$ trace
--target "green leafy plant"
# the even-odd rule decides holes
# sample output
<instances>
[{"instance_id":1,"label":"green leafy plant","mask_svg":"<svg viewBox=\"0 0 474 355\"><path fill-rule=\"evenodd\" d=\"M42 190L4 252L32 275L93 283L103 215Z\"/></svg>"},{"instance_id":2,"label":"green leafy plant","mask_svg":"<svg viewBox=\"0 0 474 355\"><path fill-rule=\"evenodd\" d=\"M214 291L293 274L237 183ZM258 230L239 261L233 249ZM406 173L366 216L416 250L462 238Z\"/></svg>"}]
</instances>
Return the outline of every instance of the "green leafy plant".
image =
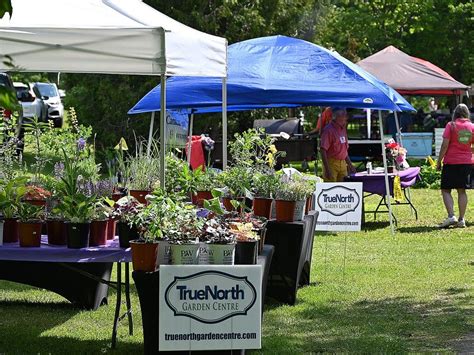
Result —
<instances>
[{"instance_id":1,"label":"green leafy plant","mask_svg":"<svg viewBox=\"0 0 474 355\"><path fill-rule=\"evenodd\" d=\"M64 196L57 208L57 212L61 214L68 221L72 223L86 223L90 222L93 218L94 214L96 210L96 206L97 200L95 196L87 196L81 193L76 194Z\"/></svg>"},{"instance_id":2,"label":"green leafy plant","mask_svg":"<svg viewBox=\"0 0 474 355\"><path fill-rule=\"evenodd\" d=\"M25 177L19 177L9 181L1 188L0 193L0 210L5 218L14 218L18 215L18 211L21 201L27 190L25 184L26 186L27 178Z\"/></svg>"},{"instance_id":3,"label":"green leafy plant","mask_svg":"<svg viewBox=\"0 0 474 355\"><path fill-rule=\"evenodd\" d=\"M307 180L302 177L294 177L286 183L281 183L281 188L277 191L276 195L276 199L290 201L300 201L304 200L314 192L314 181Z\"/></svg>"},{"instance_id":4,"label":"green leafy plant","mask_svg":"<svg viewBox=\"0 0 474 355\"><path fill-rule=\"evenodd\" d=\"M251 188L252 174L251 170L245 167L241 166L233 166L219 174L217 178L221 188L222 188L225 196L227 197L234 198L243 197L249 194Z\"/></svg>"},{"instance_id":5,"label":"green leafy plant","mask_svg":"<svg viewBox=\"0 0 474 355\"><path fill-rule=\"evenodd\" d=\"M27 202L20 202L18 205L17 213L19 221L24 223L29 222L38 222L43 220L44 218L44 208L43 206L39 206L33 205Z\"/></svg>"},{"instance_id":6,"label":"green leafy plant","mask_svg":"<svg viewBox=\"0 0 474 355\"><path fill-rule=\"evenodd\" d=\"M128 179L127 184L128 188L134 190L151 190L159 181L160 168L159 163L159 149L156 143L152 145L151 153L148 156L146 150L147 149L145 141L137 141L136 151L134 155L128 157L126 161L127 167L127 171L126 175Z\"/></svg>"},{"instance_id":7,"label":"green leafy plant","mask_svg":"<svg viewBox=\"0 0 474 355\"><path fill-rule=\"evenodd\" d=\"M233 161L233 166L252 167L256 165L267 165L272 168L275 166L276 161L279 156L284 156L284 152L278 152L274 144L275 139L266 134L263 128L257 129L250 129L244 132L235 134L234 136L235 140L229 144L229 151Z\"/></svg>"},{"instance_id":8,"label":"green leafy plant","mask_svg":"<svg viewBox=\"0 0 474 355\"><path fill-rule=\"evenodd\" d=\"M280 176L274 172L270 174L257 173L253 176L252 183L252 191L256 197L265 198L274 198L276 192L280 189L281 185Z\"/></svg>"}]
</instances>

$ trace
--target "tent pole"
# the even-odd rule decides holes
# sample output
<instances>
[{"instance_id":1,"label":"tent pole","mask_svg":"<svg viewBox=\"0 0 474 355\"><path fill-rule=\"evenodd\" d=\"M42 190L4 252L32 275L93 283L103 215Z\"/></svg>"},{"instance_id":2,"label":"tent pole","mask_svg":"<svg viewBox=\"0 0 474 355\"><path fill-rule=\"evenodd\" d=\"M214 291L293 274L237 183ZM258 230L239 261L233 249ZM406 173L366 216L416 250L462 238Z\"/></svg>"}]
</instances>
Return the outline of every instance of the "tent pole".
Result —
<instances>
[{"instance_id":1,"label":"tent pole","mask_svg":"<svg viewBox=\"0 0 474 355\"><path fill-rule=\"evenodd\" d=\"M192 112L190 116L189 126L189 130L188 145L188 165L192 164L191 163L192 146L192 142L193 126L194 115Z\"/></svg>"},{"instance_id":2,"label":"tent pole","mask_svg":"<svg viewBox=\"0 0 474 355\"><path fill-rule=\"evenodd\" d=\"M371 135L371 109L367 109L367 119L366 117L367 123L367 139L369 139L370 141Z\"/></svg>"},{"instance_id":3,"label":"tent pole","mask_svg":"<svg viewBox=\"0 0 474 355\"><path fill-rule=\"evenodd\" d=\"M163 190L165 187L165 175L166 165L165 161L166 149L166 75L162 73L161 78L161 99L160 108L161 106L160 115L160 146L161 144L160 151L160 186Z\"/></svg>"},{"instance_id":4,"label":"tent pole","mask_svg":"<svg viewBox=\"0 0 474 355\"><path fill-rule=\"evenodd\" d=\"M150 126L149 130L149 134L147 148L147 157L149 157L151 152L152 141L153 137L153 132L155 116L155 111L153 111L151 115Z\"/></svg>"},{"instance_id":5,"label":"tent pole","mask_svg":"<svg viewBox=\"0 0 474 355\"><path fill-rule=\"evenodd\" d=\"M222 157L223 169L224 171L227 167L227 78L225 77L223 78L222 79Z\"/></svg>"},{"instance_id":6,"label":"tent pole","mask_svg":"<svg viewBox=\"0 0 474 355\"><path fill-rule=\"evenodd\" d=\"M397 139L397 143L401 146L403 146L402 141L400 126L399 119L398 120L398 115L397 111L394 111L394 115L396 127L397 133L396 135Z\"/></svg>"},{"instance_id":7,"label":"tent pole","mask_svg":"<svg viewBox=\"0 0 474 355\"><path fill-rule=\"evenodd\" d=\"M388 209L390 224L391 234L394 235L394 230L392 214L392 210L390 198L390 190L388 176L387 165L387 161L385 147L383 131L383 127L382 116L381 110L379 110L379 124L381 139L382 153L384 168L384 173L386 192L386 200L388 205Z\"/></svg>"}]
</instances>

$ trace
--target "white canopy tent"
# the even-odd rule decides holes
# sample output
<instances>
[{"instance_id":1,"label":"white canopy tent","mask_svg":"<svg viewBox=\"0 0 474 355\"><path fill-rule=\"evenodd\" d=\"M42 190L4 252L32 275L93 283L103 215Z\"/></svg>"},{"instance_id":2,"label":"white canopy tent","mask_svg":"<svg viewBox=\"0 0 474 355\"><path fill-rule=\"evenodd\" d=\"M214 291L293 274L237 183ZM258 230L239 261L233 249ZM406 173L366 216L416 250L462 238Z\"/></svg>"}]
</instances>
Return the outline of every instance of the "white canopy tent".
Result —
<instances>
[{"instance_id":1,"label":"white canopy tent","mask_svg":"<svg viewBox=\"0 0 474 355\"><path fill-rule=\"evenodd\" d=\"M41 1L25 0L12 0L13 14L10 19L6 16L0 20L0 54L10 56L18 70L33 72L105 73L116 74L160 75L164 98L166 90L166 76L198 76L221 77L225 88L227 52L227 39L206 34L186 26L153 9L139 0L45 0ZM160 119L160 137L162 145L160 161L162 168L160 183L164 184L165 124L165 115L162 109ZM0 63L0 70L11 70L4 63ZM225 108L222 116L226 120ZM224 104L227 98L223 97Z\"/></svg>"}]
</instances>

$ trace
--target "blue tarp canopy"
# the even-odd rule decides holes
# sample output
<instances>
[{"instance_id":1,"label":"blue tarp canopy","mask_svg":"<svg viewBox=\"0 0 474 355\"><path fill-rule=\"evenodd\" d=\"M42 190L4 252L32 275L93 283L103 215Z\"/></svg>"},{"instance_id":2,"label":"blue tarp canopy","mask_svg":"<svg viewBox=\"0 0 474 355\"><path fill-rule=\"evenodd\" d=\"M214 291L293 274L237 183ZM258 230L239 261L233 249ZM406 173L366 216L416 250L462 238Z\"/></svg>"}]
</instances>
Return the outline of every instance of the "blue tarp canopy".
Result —
<instances>
[{"instance_id":1,"label":"blue tarp canopy","mask_svg":"<svg viewBox=\"0 0 474 355\"><path fill-rule=\"evenodd\" d=\"M248 110L260 108L314 106L338 106L350 108L365 108L398 111L415 110L401 95L387 85L337 53L303 40L281 36L271 36L244 41L228 46L228 78L227 83L228 111ZM222 111L222 82L220 78L186 77L173 77L167 80L167 109L185 109L193 113L218 112ZM160 89L158 85L142 98L128 113L132 114L160 111Z\"/></svg>"}]
</instances>

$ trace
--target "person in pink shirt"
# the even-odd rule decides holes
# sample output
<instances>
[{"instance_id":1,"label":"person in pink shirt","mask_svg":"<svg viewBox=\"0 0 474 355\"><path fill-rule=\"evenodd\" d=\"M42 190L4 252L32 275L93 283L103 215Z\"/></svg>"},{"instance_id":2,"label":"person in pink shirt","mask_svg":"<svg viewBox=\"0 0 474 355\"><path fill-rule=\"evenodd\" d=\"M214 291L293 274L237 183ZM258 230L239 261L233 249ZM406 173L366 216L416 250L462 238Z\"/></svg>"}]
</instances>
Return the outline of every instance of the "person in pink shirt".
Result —
<instances>
[{"instance_id":1,"label":"person in pink shirt","mask_svg":"<svg viewBox=\"0 0 474 355\"><path fill-rule=\"evenodd\" d=\"M441 171L441 163L443 161L441 181L441 189L444 204L448 214L448 218L439 225L440 228L446 228L452 225L463 228L467 225L464 219L468 201L466 191L466 187L468 183L468 179L472 166L472 152L471 147L474 142L474 127L469 118L470 114L467 106L463 104L459 104L455 109L452 120L446 126L443 135L443 141L441 147L437 164L437 169ZM454 202L451 193L452 189L456 189L458 193L459 218L456 218L454 211Z\"/></svg>"},{"instance_id":2,"label":"person in pink shirt","mask_svg":"<svg viewBox=\"0 0 474 355\"><path fill-rule=\"evenodd\" d=\"M345 108L333 108L332 110L333 114L332 121L323 128L320 141L321 155L323 165L323 176L325 182L341 182L348 174L348 168L351 173L356 172L348 155L348 140L346 127L347 125L347 113Z\"/></svg>"}]
</instances>

